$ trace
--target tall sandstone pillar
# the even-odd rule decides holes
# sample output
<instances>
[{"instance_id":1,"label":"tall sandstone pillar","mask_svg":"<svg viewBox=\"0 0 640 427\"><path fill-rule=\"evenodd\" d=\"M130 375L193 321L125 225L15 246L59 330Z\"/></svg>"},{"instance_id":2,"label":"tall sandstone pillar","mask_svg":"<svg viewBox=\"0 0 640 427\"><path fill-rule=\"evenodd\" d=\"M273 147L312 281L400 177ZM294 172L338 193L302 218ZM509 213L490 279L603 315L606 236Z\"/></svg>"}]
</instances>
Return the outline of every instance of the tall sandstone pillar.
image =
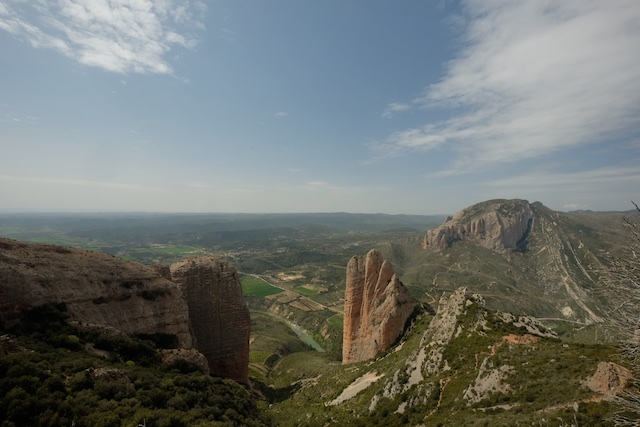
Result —
<instances>
[{"instance_id":1,"label":"tall sandstone pillar","mask_svg":"<svg viewBox=\"0 0 640 427\"><path fill-rule=\"evenodd\" d=\"M186 298L197 350L204 354L208 362L211 374L232 379L241 383L248 383L250 319L249 311L243 299L242 290L236 269L232 264L222 258L210 256L204 256L182 260L170 266L171 280L178 284Z\"/></svg>"},{"instance_id":2,"label":"tall sandstone pillar","mask_svg":"<svg viewBox=\"0 0 640 427\"><path fill-rule=\"evenodd\" d=\"M342 364L345 364L368 360L385 351L393 345L403 332L407 320L411 315L416 306L416 302L410 297L406 288L400 281L394 272L392 264L383 258L380 252L372 249L366 256L353 256L347 266L344 315L343 350Z\"/></svg>"}]
</instances>

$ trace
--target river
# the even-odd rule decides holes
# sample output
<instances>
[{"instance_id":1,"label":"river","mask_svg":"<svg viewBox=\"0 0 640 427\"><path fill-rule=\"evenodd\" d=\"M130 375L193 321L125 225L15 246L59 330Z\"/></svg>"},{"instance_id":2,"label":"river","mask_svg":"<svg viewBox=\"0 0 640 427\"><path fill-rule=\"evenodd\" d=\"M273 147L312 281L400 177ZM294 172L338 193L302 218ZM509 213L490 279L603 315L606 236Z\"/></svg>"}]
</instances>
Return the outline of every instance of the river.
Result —
<instances>
[{"instance_id":1,"label":"river","mask_svg":"<svg viewBox=\"0 0 640 427\"><path fill-rule=\"evenodd\" d=\"M305 343L310 346L316 351L321 352L325 352L324 348L317 342L303 329L300 326L272 313L261 312L275 318L284 323L297 335L299 339Z\"/></svg>"}]
</instances>

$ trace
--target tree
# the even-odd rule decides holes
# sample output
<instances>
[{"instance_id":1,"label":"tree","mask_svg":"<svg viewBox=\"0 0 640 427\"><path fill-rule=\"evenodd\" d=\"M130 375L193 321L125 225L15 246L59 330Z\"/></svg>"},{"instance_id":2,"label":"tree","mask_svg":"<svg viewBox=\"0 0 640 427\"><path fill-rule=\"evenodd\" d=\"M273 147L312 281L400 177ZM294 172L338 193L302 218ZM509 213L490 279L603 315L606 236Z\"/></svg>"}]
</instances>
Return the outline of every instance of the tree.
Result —
<instances>
[{"instance_id":1,"label":"tree","mask_svg":"<svg viewBox=\"0 0 640 427\"><path fill-rule=\"evenodd\" d=\"M623 426L640 427L640 382L636 376L640 369L640 222L638 218L623 217L623 224L629 233L629 242L622 256L608 255L610 265L607 274L602 276L609 296L613 305L611 316L611 322L619 339L622 352L629 360L635 373L634 377L626 390L616 398L621 410L614 421L617 426ZM640 214L640 207L632 201L638 214Z\"/></svg>"}]
</instances>

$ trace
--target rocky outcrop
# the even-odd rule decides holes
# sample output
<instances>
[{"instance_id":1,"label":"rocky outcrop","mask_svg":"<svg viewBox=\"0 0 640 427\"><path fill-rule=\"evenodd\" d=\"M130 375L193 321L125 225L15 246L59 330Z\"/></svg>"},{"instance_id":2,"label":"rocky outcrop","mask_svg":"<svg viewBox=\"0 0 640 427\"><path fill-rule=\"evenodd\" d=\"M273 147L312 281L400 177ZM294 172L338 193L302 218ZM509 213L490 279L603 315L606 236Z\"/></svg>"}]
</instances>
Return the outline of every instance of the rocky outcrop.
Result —
<instances>
[{"instance_id":1,"label":"rocky outcrop","mask_svg":"<svg viewBox=\"0 0 640 427\"><path fill-rule=\"evenodd\" d=\"M459 337L485 336L489 331L503 323L512 327L522 328L523 335L517 336L510 334L481 353L476 353L476 367L478 371L476 379L469 384L462 396L470 405L492 394L504 394L510 391L511 387L506 380L516 372L514 366L498 364L493 357L495 350L505 342L516 342L521 345L534 342L540 338L557 338L556 334L548 329L534 318L487 310L483 296L476 294L470 294L464 286L449 295L443 295L439 301L437 311L422 336L419 347L406 357L405 364L384 382L381 393L374 396L371 402L376 402L383 398L393 399L411 389L410 399L400 405L409 406L422 406L427 404L438 386L433 380L435 376L452 371L457 353L449 351L452 342ZM441 391L448 380L440 379L439 387ZM370 411L374 409L376 405L371 405ZM481 363L479 356L484 356Z\"/></svg>"},{"instance_id":2,"label":"rocky outcrop","mask_svg":"<svg viewBox=\"0 0 640 427\"><path fill-rule=\"evenodd\" d=\"M629 383L633 376L632 372L626 368L617 364L611 362L599 361L596 371L585 383L586 386L593 391L610 397L620 394Z\"/></svg>"},{"instance_id":3,"label":"rocky outcrop","mask_svg":"<svg viewBox=\"0 0 640 427\"><path fill-rule=\"evenodd\" d=\"M423 247L438 251L443 250L457 240L469 240L496 252L504 252L516 249L518 243L523 239L530 228L534 213L530 204L525 200L513 199L515 200L494 200L475 205L457 212L454 216L447 218L444 223L437 227L427 231L423 241Z\"/></svg>"},{"instance_id":4,"label":"rocky outcrop","mask_svg":"<svg viewBox=\"0 0 640 427\"><path fill-rule=\"evenodd\" d=\"M193 341L190 329L187 301L176 284L159 276L151 269L140 264L129 262L101 253L49 245L29 244L0 238L0 318L4 324L9 326L17 322L22 311L46 304L64 303L71 320L79 326L88 325L101 325L105 328L119 331L128 335L164 333L175 336L178 347L192 347Z\"/></svg>"},{"instance_id":5,"label":"rocky outcrop","mask_svg":"<svg viewBox=\"0 0 640 427\"><path fill-rule=\"evenodd\" d=\"M171 279L178 285L186 297L196 343L196 348L205 355L209 365L210 373L244 383L248 383L248 370L250 323L249 311L243 299L242 291L237 272L229 262L221 258L208 256L185 259L170 266Z\"/></svg>"},{"instance_id":6,"label":"rocky outcrop","mask_svg":"<svg viewBox=\"0 0 640 427\"><path fill-rule=\"evenodd\" d=\"M348 262L346 277L346 287L344 313L343 354L342 362L345 364L367 360L386 350L394 344L403 332L406 322L416 307L416 303L409 295L407 290L394 272L392 264L383 258L380 252L372 249L366 256L355 256Z\"/></svg>"}]
</instances>

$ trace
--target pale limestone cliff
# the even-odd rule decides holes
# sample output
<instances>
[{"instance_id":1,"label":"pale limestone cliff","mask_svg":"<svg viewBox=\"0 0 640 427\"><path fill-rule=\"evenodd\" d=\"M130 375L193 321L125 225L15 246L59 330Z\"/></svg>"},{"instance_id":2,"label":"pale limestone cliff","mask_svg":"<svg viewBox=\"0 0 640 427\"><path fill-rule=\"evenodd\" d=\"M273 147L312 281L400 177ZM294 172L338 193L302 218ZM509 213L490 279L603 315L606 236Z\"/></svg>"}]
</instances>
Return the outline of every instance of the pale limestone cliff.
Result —
<instances>
[{"instance_id":1,"label":"pale limestone cliff","mask_svg":"<svg viewBox=\"0 0 640 427\"><path fill-rule=\"evenodd\" d=\"M391 263L383 258L380 252L372 249L365 257L355 256L348 262L346 277L346 287L344 313L343 352L343 364L367 360L386 350L395 343L403 332L406 322L416 307L416 303L409 295L407 290L395 274Z\"/></svg>"},{"instance_id":2,"label":"pale limestone cliff","mask_svg":"<svg viewBox=\"0 0 640 427\"><path fill-rule=\"evenodd\" d=\"M170 266L171 279L179 285L187 299L192 327L196 342L196 348L205 355L209 365L210 373L244 383L248 383L248 371L250 322L249 311L243 299L242 290L236 269L227 261L221 258L209 256L185 259Z\"/></svg>"},{"instance_id":3,"label":"pale limestone cliff","mask_svg":"<svg viewBox=\"0 0 640 427\"><path fill-rule=\"evenodd\" d=\"M530 204L525 200L514 199L516 200L495 200L472 206L456 213L453 217L449 217L444 223L437 227L427 231L423 240L423 247L438 251L443 250L457 240L469 240L496 252L504 252L516 249L517 245L526 235L530 227L534 212Z\"/></svg>"},{"instance_id":4,"label":"pale limestone cliff","mask_svg":"<svg viewBox=\"0 0 640 427\"><path fill-rule=\"evenodd\" d=\"M51 303L65 303L70 319L78 325L100 325L129 335L163 333L175 336L178 346L184 348L192 347L193 342L189 321L189 314L186 300L177 285L159 276L151 269L140 264L129 262L101 253L46 245L21 243L13 240L0 238L0 318L5 325L10 325L18 320L20 313L25 309Z\"/></svg>"}]
</instances>

